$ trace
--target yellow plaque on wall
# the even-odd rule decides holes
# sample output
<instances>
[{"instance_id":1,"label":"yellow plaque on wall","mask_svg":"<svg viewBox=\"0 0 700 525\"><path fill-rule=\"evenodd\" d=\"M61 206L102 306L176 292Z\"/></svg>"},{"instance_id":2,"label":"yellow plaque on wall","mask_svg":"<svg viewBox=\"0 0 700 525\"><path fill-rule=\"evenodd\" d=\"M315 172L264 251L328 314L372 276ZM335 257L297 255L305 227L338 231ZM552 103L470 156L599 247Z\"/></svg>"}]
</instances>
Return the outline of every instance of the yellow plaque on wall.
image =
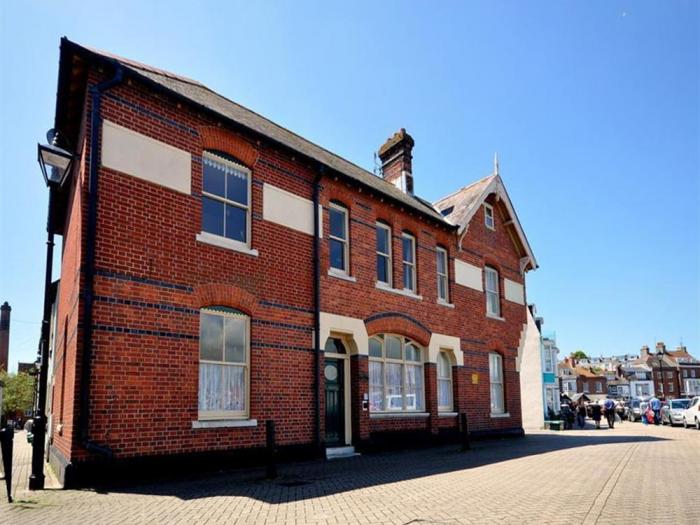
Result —
<instances>
[{"instance_id":1,"label":"yellow plaque on wall","mask_svg":"<svg viewBox=\"0 0 700 525\"><path fill-rule=\"evenodd\" d=\"M473 373L471 376L472 383L473 385L477 385L479 382L479 374L477 373Z\"/></svg>"}]
</instances>

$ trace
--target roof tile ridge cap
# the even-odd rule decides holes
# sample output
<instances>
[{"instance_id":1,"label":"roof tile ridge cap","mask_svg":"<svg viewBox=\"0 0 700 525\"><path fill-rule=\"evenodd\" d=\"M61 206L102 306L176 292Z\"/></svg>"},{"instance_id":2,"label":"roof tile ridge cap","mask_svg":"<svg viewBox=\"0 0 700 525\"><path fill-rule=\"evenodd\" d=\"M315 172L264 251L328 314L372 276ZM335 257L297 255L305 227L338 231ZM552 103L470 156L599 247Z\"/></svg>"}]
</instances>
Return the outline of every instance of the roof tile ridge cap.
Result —
<instances>
[{"instance_id":1,"label":"roof tile ridge cap","mask_svg":"<svg viewBox=\"0 0 700 525\"><path fill-rule=\"evenodd\" d=\"M434 207L438 205L442 202L454 196L467 189L480 183L485 181L490 178L498 177L498 175L490 174L462 187L443 197L442 197L433 203Z\"/></svg>"}]
</instances>

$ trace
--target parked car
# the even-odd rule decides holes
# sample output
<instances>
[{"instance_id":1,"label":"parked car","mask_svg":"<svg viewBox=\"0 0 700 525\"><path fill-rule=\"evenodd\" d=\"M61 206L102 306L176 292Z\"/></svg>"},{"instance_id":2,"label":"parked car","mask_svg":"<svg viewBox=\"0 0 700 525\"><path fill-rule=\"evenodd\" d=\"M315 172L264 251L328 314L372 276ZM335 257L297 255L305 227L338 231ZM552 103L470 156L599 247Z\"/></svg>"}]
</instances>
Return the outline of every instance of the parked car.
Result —
<instances>
[{"instance_id":1,"label":"parked car","mask_svg":"<svg viewBox=\"0 0 700 525\"><path fill-rule=\"evenodd\" d=\"M689 399L672 399L661 408L661 420L664 425L668 423L672 426L678 424L682 424L683 421L682 416L684 411L689 407L691 400Z\"/></svg>"},{"instance_id":2,"label":"parked car","mask_svg":"<svg viewBox=\"0 0 700 525\"><path fill-rule=\"evenodd\" d=\"M696 429L700 430L700 396L695 396L690 402L688 408L683 411L682 416L682 421L685 428L688 428L688 426L694 425Z\"/></svg>"},{"instance_id":3,"label":"parked car","mask_svg":"<svg viewBox=\"0 0 700 525\"><path fill-rule=\"evenodd\" d=\"M629 403L628 420L633 422L636 421L641 421L642 417L644 413L648 407L648 402L637 398L635 399L631 399Z\"/></svg>"}]
</instances>

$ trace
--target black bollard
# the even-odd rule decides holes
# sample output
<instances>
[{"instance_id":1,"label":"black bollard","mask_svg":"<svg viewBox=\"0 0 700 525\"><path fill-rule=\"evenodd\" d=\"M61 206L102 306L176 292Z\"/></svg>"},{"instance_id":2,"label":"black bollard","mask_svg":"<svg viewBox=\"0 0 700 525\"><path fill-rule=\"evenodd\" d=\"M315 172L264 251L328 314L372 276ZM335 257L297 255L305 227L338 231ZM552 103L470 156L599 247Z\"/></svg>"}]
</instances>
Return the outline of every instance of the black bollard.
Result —
<instances>
[{"instance_id":1,"label":"black bollard","mask_svg":"<svg viewBox=\"0 0 700 525\"><path fill-rule=\"evenodd\" d=\"M466 413L461 413L460 416L461 429L462 447L462 451L471 450L470 434L468 426L467 416Z\"/></svg>"},{"instance_id":2,"label":"black bollard","mask_svg":"<svg viewBox=\"0 0 700 525\"><path fill-rule=\"evenodd\" d=\"M7 425L6 427L0 430L0 449L2 456L2 460L7 491L8 502L12 504L12 499L11 495L12 491L12 464L13 448L14 430L11 425Z\"/></svg>"},{"instance_id":3,"label":"black bollard","mask_svg":"<svg viewBox=\"0 0 700 525\"><path fill-rule=\"evenodd\" d=\"M267 461L266 470L266 477L269 479L273 479L277 477L276 455L275 432L275 424L273 420L266 420L266 457Z\"/></svg>"}]
</instances>

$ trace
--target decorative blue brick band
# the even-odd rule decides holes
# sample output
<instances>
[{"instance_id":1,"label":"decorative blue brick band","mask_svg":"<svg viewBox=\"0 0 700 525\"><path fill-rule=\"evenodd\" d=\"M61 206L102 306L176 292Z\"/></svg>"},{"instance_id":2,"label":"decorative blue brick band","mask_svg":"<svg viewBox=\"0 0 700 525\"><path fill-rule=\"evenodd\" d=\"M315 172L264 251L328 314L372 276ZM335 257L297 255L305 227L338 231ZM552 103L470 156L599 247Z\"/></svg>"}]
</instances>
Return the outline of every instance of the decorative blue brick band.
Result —
<instances>
[{"instance_id":1,"label":"decorative blue brick band","mask_svg":"<svg viewBox=\"0 0 700 525\"><path fill-rule=\"evenodd\" d=\"M194 288L188 286L151 279L125 274L102 269L96 269L95 271L96 275L112 279L134 282L167 288L180 290L192 293Z\"/></svg>"},{"instance_id":2,"label":"decorative blue brick band","mask_svg":"<svg viewBox=\"0 0 700 525\"><path fill-rule=\"evenodd\" d=\"M170 126L186 132L194 136L198 136L199 134L197 130L189 127L178 122L163 116L144 107L129 101L112 93L106 92L102 96L111 100L112 100L118 104L129 108L138 113L157 120Z\"/></svg>"}]
</instances>

